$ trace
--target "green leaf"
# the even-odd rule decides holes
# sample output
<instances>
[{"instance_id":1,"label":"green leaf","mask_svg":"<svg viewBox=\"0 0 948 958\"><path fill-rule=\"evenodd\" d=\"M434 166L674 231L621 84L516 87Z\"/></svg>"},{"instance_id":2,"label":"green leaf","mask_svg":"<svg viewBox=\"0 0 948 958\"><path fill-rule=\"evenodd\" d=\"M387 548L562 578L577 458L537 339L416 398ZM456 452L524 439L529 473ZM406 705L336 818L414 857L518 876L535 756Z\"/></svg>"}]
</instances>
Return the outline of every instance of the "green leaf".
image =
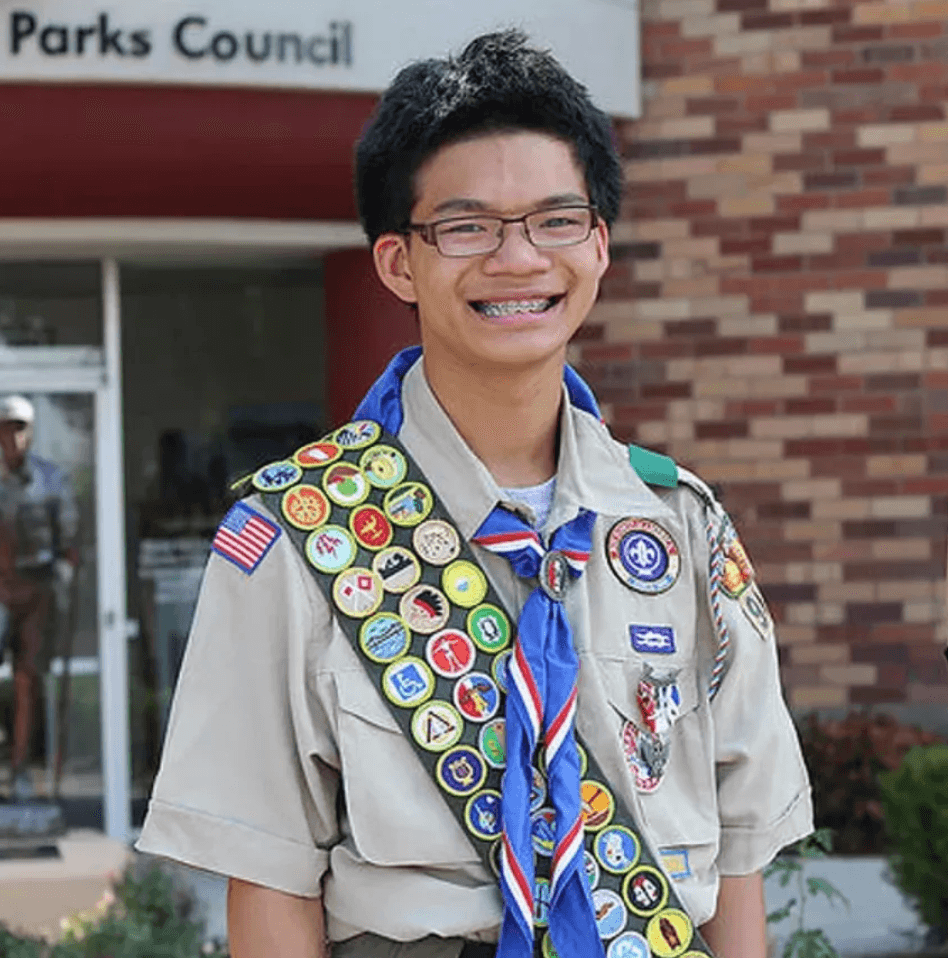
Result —
<instances>
[{"instance_id":1,"label":"green leaf","mask_svg":"<svg viewBox=\"0 0 948 958\"><path fill-rule=\"evenodd\" d=\"M823 894L832 905L837 901L841 901L848 909L850 906L850 902L844 895L829 882L823 878L812 876L814 877L807 877L806 881L808 892L811 896L816 897Z\"/></svg>"},{"instance_id":2,"label":"green leaf","mask_svg":"<svg viewBox=\"0 0 948 958\"><path fill-rule=\"evenodd\" d=\"M796 903L796 899L792 899L782 907L768 914L765 921L769 924L775 924L783 921L791 915Z\"/></svg>"}]
</instances>

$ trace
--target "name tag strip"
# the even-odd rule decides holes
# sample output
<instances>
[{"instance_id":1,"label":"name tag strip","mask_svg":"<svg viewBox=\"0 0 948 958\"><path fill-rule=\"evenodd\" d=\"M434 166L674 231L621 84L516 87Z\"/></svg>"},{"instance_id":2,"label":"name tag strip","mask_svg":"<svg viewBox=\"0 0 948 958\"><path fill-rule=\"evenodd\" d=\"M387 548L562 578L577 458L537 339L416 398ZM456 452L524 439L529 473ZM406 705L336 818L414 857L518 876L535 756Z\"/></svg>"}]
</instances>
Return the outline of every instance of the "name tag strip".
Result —
<instances>
[{"instance_id":1,"label":"name tag strip","mask_svg":"<svg viewBox=\"0 0 948 958\"><path fill-rule=\"evenodd\" d=\"M488 869L498 875L501 825L501 782L505 760L504 709L507 664L515 637L515 627L467 543L422 473L398 440L368 419L347 424L320 441L300 448L292 458L262 467L251 481L303 557L395 719ZM711 954L664 873L636 829L633 818L615 796L591 753L577 737L582 769L585 870L607 958L700 958ZM531 807L536 868L535 898L536 953L544 958L557 958L547 928L554 822L541 762L535 762Z\"/></svg>"}]
</instances>

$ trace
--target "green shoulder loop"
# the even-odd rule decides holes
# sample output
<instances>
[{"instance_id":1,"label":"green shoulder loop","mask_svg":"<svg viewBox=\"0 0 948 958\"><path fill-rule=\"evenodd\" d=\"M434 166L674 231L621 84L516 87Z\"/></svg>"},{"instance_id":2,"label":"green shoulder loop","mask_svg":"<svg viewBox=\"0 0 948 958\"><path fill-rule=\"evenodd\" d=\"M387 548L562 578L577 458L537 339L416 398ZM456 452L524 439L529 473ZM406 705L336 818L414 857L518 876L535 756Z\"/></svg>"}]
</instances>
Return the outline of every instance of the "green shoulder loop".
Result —
<instances>
[{"instance_id":1,"label":"green shoulder loop","mask_svg":"<svg viewBox=\"0 0 948 958\"><path fill-rule=\"evenodd\" d=\"M647 484L676 488L679 480L678 467L674 460L667 456L647 449L629 444L628 449L629 461L638 476Z\"/></svg>"}]
</instances>

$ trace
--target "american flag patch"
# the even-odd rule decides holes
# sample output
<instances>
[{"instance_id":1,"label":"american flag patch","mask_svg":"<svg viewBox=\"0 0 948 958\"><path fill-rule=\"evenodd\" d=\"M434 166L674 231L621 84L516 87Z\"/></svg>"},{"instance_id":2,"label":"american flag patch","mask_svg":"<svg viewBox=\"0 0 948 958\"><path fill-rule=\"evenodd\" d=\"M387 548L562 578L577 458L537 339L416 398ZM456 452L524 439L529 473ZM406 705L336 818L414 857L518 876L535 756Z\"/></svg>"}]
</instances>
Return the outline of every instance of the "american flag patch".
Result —
<instances>
[{"instance_id":1,"label":"american flag patch","mask_svg":"<svg viewBox=\"0 0 948 958\"><path fill-rule=\"evenodd\" d=\"M213 550L248 574L255 570L271 547L281 534L281 529L274 523L241 502L236 502L223 519L211 544Z\"/></svg>"}]
</instances>

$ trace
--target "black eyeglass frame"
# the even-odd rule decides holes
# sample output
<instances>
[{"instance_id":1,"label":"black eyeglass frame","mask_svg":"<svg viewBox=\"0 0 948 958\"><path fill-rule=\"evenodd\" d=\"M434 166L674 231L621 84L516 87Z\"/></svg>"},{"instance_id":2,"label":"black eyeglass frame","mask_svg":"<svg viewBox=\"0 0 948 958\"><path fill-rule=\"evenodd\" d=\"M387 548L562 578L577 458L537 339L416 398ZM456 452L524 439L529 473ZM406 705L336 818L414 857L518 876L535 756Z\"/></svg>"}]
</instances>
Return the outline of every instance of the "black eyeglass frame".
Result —
<instances>
[{"instance_id":1,"label":"black eyeglass frame","mask_svg":"<svg viewBox=\"0 0 948 958\"><path fill-rule=\"evenodd\" d=\"M441 255L451 258L464 258L480 255L490 255L500 249L504 241L506 225L522 223L525 237L536 249L551 249L564 248L585 242L599 223L599 215L597 207L593 204L568 204L533 210L519 217L504 217L492 214L471 213L466 215L449 217L423 223L410 223L400 232L406 236L416 232L424 242L435 247ZM459 222L471 219L487 219L501 223L500 228L496 234L496 245L491 249L476 253L445 253L438 243L436 231L438 227L454 222ZM530 233L527 223L527 219L538 214L560 211L587 210L591 213L589 229L583 238L567 242L548 245L538 245Z\"/></svg>"}]
</instances>

